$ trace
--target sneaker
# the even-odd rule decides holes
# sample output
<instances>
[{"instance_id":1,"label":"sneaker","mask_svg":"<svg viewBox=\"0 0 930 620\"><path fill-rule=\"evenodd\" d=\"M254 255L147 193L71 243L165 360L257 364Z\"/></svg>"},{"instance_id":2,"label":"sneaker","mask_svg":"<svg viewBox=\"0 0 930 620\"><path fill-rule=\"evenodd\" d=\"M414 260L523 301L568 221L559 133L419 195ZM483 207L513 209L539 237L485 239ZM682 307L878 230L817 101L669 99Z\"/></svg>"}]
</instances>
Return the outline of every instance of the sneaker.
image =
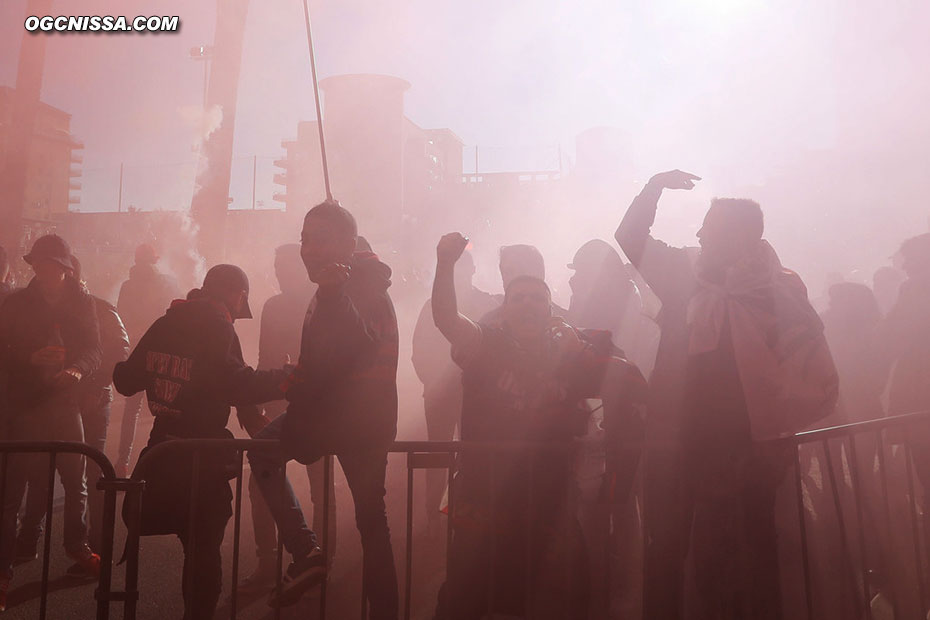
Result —
<instances>
[{"instance_id":1,"label":"sneaker","mask_svg":"<svg viewBox=\"0 0 930 620\"><path fill-rule=\"evenodd\" d=\"M11 579L10 577L0 577L0 612L6 611L7 595Z\"/></svg>"},{"instance_id":2,"label":"sneaker","mask_svg":"<svg viewBox=\"0 0 930 620\"><path fill-rule=\"evenodd\" d=\"M264 592L268 592L275 583L277 571L274 560L268 559L260 559L257 567L254 572L241 581L238 587L238 593L246 595L252 595Z\"/></svg>"},{"instance_id":3,"label":"sneaker","mask_svg":"<svg viewBox=\"0 0 930 620\"><path fill-rule=\"evenodd\" d=\"M291 563L286 572L279 592L277 588L271 593L268 603L272 608L284 607L294 605L298 602L304 593L325 581L327 576L326 562L319 547L315 547L310 554Z\"/></svg>"},{"instance_id":4,"label":"sneaker","mask_svg":"<svg viewBox=\"0 0 930 620\"><path fill-rule=\"evenodd\" d=\"M99 577L101 561L100 556L92 551L88 545L84 545L82 548L75 552L68 552L68 556L76 563L68 569L67 574L70 576L84 576L95 579Z\"/></svg>"},{"instance_id":5,"label":"sneaker","mask_svg":"<svg viewBox=\"0 0 930 620\"><path fill-rule=\"evenodd\" d=\"M38 538L29 536L23 536L21 533L16 539L14 551L14 564L20 564L29 562L38 559L38 554L37 548L38 546Z\"/></svg>"}]
</instances>

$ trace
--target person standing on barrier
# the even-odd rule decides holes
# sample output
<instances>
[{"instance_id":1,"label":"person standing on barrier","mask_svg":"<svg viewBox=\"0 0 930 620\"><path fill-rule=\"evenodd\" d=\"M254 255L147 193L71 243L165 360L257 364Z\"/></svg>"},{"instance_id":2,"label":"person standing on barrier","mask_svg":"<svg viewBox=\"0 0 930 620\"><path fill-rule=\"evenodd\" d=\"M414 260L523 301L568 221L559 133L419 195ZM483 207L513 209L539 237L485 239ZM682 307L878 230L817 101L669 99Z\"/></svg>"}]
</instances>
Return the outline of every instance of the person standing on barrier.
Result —
<instances>
[{"instance_id":1,"label":"person standing on barrier","mask_svg":"<svg viewBox=\"0 0 930 620\"><path fill-rule=\"evenodd\" d=\"M117 304L117 310L123 321L133 347L152 323L162 315L172 300L181 294L175 279L159 272L156 266L160 258L151 244L142 244L136 248L134 265L130 269L128 279L121 284ZM120 438L115 466L118 477L128 476L138 420L143 404L143 392L125 399L120 427Z\"/></svg>"},{"instance_id":2,"label":"person standing on barrier","mask_svg":"<svg viewBox=\"0 0 930 620\"><path fill-rule=\"evenodd\" d=\"M9 438L14 440L83 442L84 437L79 408L79 384L82 378L91 376L101 365L101 349L97 316L93 299L73 276L70 248L65 240L56 235L46 235L36 240L29 254L24 257L36 274L26 288L13 293L0 308L0 366L8 373ZM87 497L84 456L63 453L56 456L56 465L64 490L64 544L68 556L90 574L99 575L100 559L88 546ZM10 455L0 529L0 607L5 605L6 590L10 582L15 551L16 523L30 471L41 471L48 475L47 454Z\"/></svg>"},{"instance_id":3,"label":"person standing on barrier","mask_svg":"<svg viewBox=\"0 0 930 620\"><path fill-rule=\"evenodd\" d=\"M357 224L352 214L337 203L329 200L309 210L302 225L301 254L310 280L319 286L304 321L299 362L287 391L288 409L263 430L258 438L279 440L282 448L276 453L249 453L252 470L278 527L282 544L294 556L279 597L275 592L269 602L273 606L295 604L303 593L326 578L326 563L284 473L290 459L306 464L332 453L338 457L354 499L356 520L363 548L363 575L372 620L395 620L398 613L397 579L384 499L387 453L396 435L398 334L393 305L389 293L391 269L370 252L356 252Z\"/></svg>"},{"instance_id":4,"label":"person standing on barrier","mask_svg":"<svg viewBox=\"0 0 930 620\"><path fill-rule=\"evenodd\" d=\"M261 370L276 368L286 359L297 360L300 352L300 336L304 318L313 293L313 284L308 280L298 244L287 244L276 249L274 267L281 293L268 299L262 309L257 368ZM256 476L250 471L249 491L258 565L254 573L244 579L239 589L246 594L269 590L275 581L277 569L277 535L274 520L261 494ZM324 509L324 461L321 459L307 466L313 512L313 530L322 532ZM332 477L329 482L329 555L331 564L336 543L336 504ZM265 415L273 420L286 410L286 400L280 400L264 404Z\"/></svg>"},{"instance_id":5,"label":"person standing on barrier","mask_svg":"<svg viewBox=\"0 0 930 620\"><path fill-rule=\"evenodd\" d=\"M129 353L129 340L115 306L100 298L92 295L98 319L102 351L102 362L100 368L91 375L82 379L79 388L78 401L84 433L84 442L103 453L105 447L110 414L112 374L116 364L126 359ZM16 543L17 561L31 560L37 558L37 544L42 531L47 509L48 478L45 472L37 469L30 472L28 493ZM89 544L93 550L101 550L101 523L104 493L95 487L100 475L99 466L91 460L87 462L89 529ZM86 285L81 278L81 266L78 259L72 255L73 277L86 289ZM81 564L74 564L68 571L69 575L77 577L90 576Z\"/></svg>"},{"instance_id":6,"label":"person standing on barrier","mask_svg":"<svg viewBox=\"0 0 930 620\"><path fill-rule=\"evenodd\" d=\"M677 170L655 175L633 201L616 233L616 240L664 305L659 320L662 331L659 356L651 378L652 394L646 432L645 513L647 534L644 617L664 620L682 618L683 553L689 548L698 592L695 618L774 620L782 618L775 512L776 492L791 460L791 452L773 439L790 435L831 414L838 399L838 377L818 316L809 303L805 286L796 274L782 267L773 248L763 238L763 214L757 202L740 199L714 199L697 235L702 246L698 256L650 237L659 197L665 189L691 189L699 177Z\"/></svg>"},{"instance_id":7,"label":"person standing on barrier","mask_svg":"<svg viewBox=\"0 0 930 620\"><path fill-rule=\"evenodd\" d=\"M611 411L610 437L619 447L625 422L634 414L631 395L646 390L640 371L624 360L613 356L608 334L601 346L583 339L578 332L552 313L549 287L541 279L525 275L512 279L505 291L500 327L473 322L458 312L453 269L469 240L452 232L439 240L431 309L437 327L452 345L452 357L463 370L462 441L470 442L517 441L547 443L551 449L524 447L513 453L463 453L453 492L453 541L447 582L441 590L435 616L439 620L476 620L494 612L535 618L532 609L544 609L555 618L587 618L587 580L584 547L575 512L572 439L585 433L589 412L584 406L584 399L602 397ZM606 491L615 485L619 494L627 493L629 472L619 470L615 451L611 450L605 480Z\"/></svg>"},{"instance_id":8,"label":"person standing on barrier","mask_svg":"<svg viewBox=\"0 0 930 620\"><path fill-rule=\"evenodd\" d=\"M236 475L235 452L199 450L195 506L191 506L194 457L190 452L175 452L155 460L143 458L153 446L176 439L232 439L232 434L226 429L231 407L236 405L240 423L252 437L268 422L259 412L247 406L280 399L285 370L256 371L244 364L240 343L233 326L234 320L252 318L248 302L249 284L246 274L236 265L221 264L210 268L200 289L191 290L186 300L175 300L166 313L145 332L127 361L117 364L113 376L115 388L126 397L144 391L155 419L151 435L134 474L145 480L140 535L177 534L184 546L183 590L186 620L212 619L222 587L221 548L226 525L232 514L232 494L228 480Z\"/></svg>"},{"instance_id":9,"label":"person standing on barrier","mask_svg":"<svg viewBox=\"0 0 930 620\"><path fill-rule=\"evenodd\" d=\"M424 387L424 410L429 441L452 441L456 427L460 421L462 401L461 369L452 362L449 353L449 343L436 328L432 313L431 300L427 300L418 318L413 337L413 354L412 359L415 370ZM455 287L461 313L475 322L500 305L491 295L476 288L472 282L475 271L474 259L467 250L455 266ZM430 535L437 536L440 532L440 505L447 481L445 471L438 469L427 470L426 510Z\"/></svg>"}]
</instances>

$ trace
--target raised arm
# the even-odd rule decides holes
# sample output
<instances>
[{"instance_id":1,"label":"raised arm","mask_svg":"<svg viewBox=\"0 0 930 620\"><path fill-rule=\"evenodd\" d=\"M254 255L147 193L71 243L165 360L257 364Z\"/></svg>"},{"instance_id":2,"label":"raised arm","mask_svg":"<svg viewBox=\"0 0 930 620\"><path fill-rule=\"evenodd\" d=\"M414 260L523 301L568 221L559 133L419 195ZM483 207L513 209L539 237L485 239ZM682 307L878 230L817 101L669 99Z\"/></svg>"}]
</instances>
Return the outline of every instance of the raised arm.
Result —
<instances>
[{"instance_id":1,"label":"raised arm","mask_svg":"<svg viewBox=\"0 0 930 620\"><path fill-rule=\"evenodd\" d=\"M454 280L454 267L468 244L468 239L458 233L449 233L442 237L437 246L437 264L431 299L433 319L436 326L447 340L457 349L467 350L480 341L480 330L474 323L458 312Z\"/></svg>"},{"instance_id":2,"label":"raised arm","mask_svg":"<svg viewBox=\"0 0 930 620\"><path fill-rule=\"evenodd\" d=\"M684 249L672 247L652 237L650 232L655 220L658 201L664 189L692 189L695 181L701 178L678 169L654 175L639 194L634 199L615 233L615 238L624 253L653 291L663 301L682 289L681 280L690 276L691 267L689 259Z\"/></svg>"}]
</instances>

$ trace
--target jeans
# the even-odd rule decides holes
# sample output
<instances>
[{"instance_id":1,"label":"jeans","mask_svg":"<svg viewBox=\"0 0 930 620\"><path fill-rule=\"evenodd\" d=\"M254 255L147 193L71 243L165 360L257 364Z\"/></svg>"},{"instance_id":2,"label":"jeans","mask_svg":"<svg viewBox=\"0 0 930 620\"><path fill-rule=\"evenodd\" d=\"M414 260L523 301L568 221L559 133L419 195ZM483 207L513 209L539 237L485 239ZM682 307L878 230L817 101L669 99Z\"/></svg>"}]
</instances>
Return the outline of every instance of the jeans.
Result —
<instances>
[{"instance_id":1,"label":"jeans","mask_svg":"<svg viewBox=\"0 0 930 620\"><path fill-rule=\"evenodd\" d=\"M397 579L384 499L387 453L383 450L337 454L355 502L356 523L360 533L363 551L363 578L366 584L371 619L376 620L398 618L398 596ZM282 544L296 558L307 556L316 544L316 536L307 525L297 499L285 475L285 467L288 459L280 450L249 453L249 460L261 491L278 527ZM256 438L261 439L279 440L285 419L288 414L284 413L271 422Z\"/></svg>"},{"instance_id":2,"label":"jeans","mask_svg":"<svg viewBox=\"0 0 930 620\"><path fill-rule=\"evenodd\" d=\"M274 562L276 558L277 539L274 519L259 489L258 480L254 472L250 473L248 486L251 503L251 510L256 548L256 554L260 561ZM322 459L306 467L310 488L311 501L313 508L312 531L323 531L324 500L325 488L324 463ZM336 501L332 479L329 486L329 518L328 557L332 558L335 550L337 526L336 517Z\"/></svg>"},{"instance_id":3,"label":"jeans","mask_svg":"<svg viewBox=\"0 0 930 620\"><path fill-rule=\"evenodd\" d=\"M46 517L48 486L47 471L36 468L29 472L28 489L25 508L20 524L20 536L37 539L41 535ZM81 407L81 416L85 443L103 452L105 448L107 430L109 422L112 398L108 390L98 403ZM101 521L103 509L103 492L96 489L96 483L101 476L100 467L91 460L86 463L89 532L88 541L93 549L99 551L101 544Z\"/></svg>"},{"instance_id":4,"label":"jeans","mask_svg":"<svg viewBox=\"0 0 930 620\"><path fill-rule=\"evenodd\" d=\"M42 483L47 488L49 457L44 454L11 454L9 458L4 501L0 518L0 575L11 576L16 535L17 517L28 483L33 474L44 479ZM83 442L84 436L80 415L76 407L57 398L33 411L20 413L10 421L10 436L11 440L34 441L72 441ZM67 553L79 552L88 541L87 516L87 491L85 473L85 458L80 455L63 453L56 456L55 465L64 489L64 545ZM48 495L47 491L36 495L47 503Z\"/></svg>"}]
</instances>

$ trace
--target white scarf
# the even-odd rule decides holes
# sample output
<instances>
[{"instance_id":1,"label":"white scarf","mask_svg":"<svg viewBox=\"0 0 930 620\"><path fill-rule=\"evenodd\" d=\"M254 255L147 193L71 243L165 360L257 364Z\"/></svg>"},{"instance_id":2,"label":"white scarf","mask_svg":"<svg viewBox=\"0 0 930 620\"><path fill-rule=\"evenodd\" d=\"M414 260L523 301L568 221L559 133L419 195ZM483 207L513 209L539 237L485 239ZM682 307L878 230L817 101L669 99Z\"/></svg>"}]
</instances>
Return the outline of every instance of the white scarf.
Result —
<instances>
[{"instance_id":1,"label":"white scarf","mask_svg":"<svg viewBox=\"0 0 930 620\"><path fill-rule=\"evenodd\" d=\"M773 248L763 239L755 252L728 269L723 284L708 281L698 265L698 289L688 305L688 321L690 332L689 353L693 355L713 351L718 347L723 326L728 323L731 333L734 353L750 418L753 440L763 440L790 435L803 429L833 412L838 396L838 376L824 336L822 323L809 302L804 284L794 272L783 268Z\"/></svg>"}]
</instances>

